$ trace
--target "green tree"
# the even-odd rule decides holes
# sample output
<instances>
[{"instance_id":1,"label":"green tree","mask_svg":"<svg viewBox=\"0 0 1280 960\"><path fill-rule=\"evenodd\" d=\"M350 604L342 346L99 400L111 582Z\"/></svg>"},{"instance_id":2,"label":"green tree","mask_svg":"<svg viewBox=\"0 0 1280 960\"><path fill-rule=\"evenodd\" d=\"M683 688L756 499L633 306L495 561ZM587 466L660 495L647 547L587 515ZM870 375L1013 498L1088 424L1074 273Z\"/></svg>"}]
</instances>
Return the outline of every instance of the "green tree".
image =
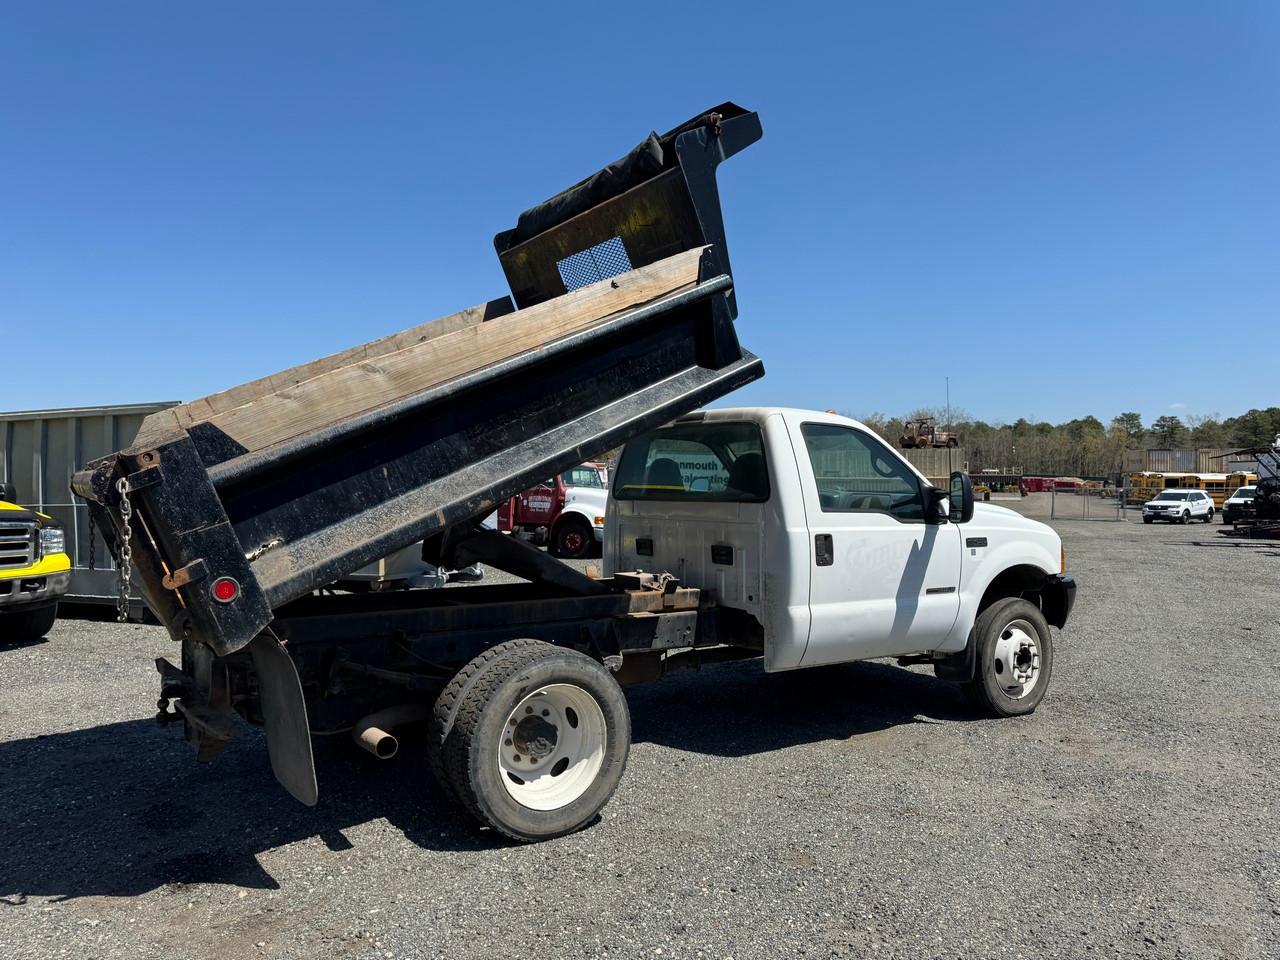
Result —
<instances>
[{"instance_id":1,"label":"green tree","mask_svg":"<svg viewBox=\"0 0 1280 960\"><path fill-rule=\"evenodd\" d=\"M1277 432L1280 432L1280 408L1272 407L1265 409L1251 409L1237 417L1227 419L1223 425L1229 444L1242 447L1257 446L1269 446L1274 442Z\"/></svg>"},{"instance_id":2,"label":"green tree","mask_svg":"<svg viewBox=\"0 0 1280 960\"><path fill-rule=\"evenodd\" d=\"M1112 419L1112 426L1123 430L1128 442L1135 445L1141 444L1145 434L1145 429L1140 412L1123 412Z\"/></svg>"},{"instance_id":3,"label":"green tree","mask_svg":"<svg viewBox=\"0 0 1280 960\"><path fill-rule=\"evenodd\" d=\"M1155 420L1151 428L1152 437L1157 446L1164 448L1178 447L1185 441L1186 429L1179 417L1172 415L1163 415Z\"/></svg>"},{"instance_id":4,"label":"green tree","mask_svg":"<svg viewBox=\"0 0 1280 960\"><path fill-rule=\"evenodd\" d=\"M1214 448L1225 446L1228 442L1226 429L1216 414L1204 416L1192 415L1187 416L1187 425L1190 431L1190 442L1193 446Z\"/></svg>"}]
</instances>

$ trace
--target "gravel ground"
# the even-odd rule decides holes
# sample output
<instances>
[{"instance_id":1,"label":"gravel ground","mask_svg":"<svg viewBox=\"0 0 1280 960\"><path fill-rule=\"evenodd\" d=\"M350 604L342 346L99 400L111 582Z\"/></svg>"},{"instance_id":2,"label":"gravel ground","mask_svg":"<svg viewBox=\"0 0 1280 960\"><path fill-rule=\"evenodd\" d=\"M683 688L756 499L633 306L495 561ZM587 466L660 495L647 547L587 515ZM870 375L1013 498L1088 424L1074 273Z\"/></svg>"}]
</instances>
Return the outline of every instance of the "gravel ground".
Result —
<instances>
[{"instance_id":1,"label":"gravel ground","mask_svg":"<svg viewBox=\"0 0 1280 960\"><path fill-rule=\"evenodd\" d=\"M0 648L0 898L0 957L217 957L719 957L1152 957L1273 958L1280 955L1280 849L1273 805L1278 736L1280 545L1228 543L1211 527L1057 521L1081 589L1075 613L1058 646L1053 689L1036 715L1018 720L976 720L957 691L926 673L875 662L768 677L750 663L711 668L629 691L636 741L622 786L599 823L572 838L518 847L480 830L440 799L418 749L381 765L337 737L318 745L321 805L305 810L274 784L257 734L241 738L211 767L196 766L176 731L151 722L156 683L150 660L171 650L159 628L66 619L39 645ZM1044 516L1046 499L1035 495L1017 507Z\"/></svg>"}]
</instances>

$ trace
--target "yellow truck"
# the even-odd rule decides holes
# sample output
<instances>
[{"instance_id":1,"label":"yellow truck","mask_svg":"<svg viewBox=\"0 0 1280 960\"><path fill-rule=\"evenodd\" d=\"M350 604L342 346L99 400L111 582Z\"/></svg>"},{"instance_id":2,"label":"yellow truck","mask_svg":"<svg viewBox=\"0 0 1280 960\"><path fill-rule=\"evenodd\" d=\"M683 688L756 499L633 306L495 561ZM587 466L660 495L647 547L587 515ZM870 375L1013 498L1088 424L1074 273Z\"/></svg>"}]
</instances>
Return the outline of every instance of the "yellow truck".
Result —
<instances>
[{"instance_id":1,"label":"yellow truck","mask_svg":"<svg viewBox=\"0 0 1280 960\"><path fill-rule=\"evenodd\" d=\"M63 526L52 517L25 508L14 502L16 495L11 484L0 483L0 646L37 640L49 632L57 616L58 600L68 591L71 576Z\"/></svg>"}]
</instances>

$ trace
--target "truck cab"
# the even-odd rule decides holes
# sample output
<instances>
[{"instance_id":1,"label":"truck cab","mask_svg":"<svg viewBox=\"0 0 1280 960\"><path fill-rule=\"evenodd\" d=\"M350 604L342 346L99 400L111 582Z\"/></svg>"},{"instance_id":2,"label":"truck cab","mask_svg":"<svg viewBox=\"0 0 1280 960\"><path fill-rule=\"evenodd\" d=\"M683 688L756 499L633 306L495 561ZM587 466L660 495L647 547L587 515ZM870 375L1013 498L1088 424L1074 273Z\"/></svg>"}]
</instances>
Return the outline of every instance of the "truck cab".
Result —
<instances>
[{"instance_id":1,"label":"truck cab","mask_svg":"<svg viewBox=\"0 0 1280 960\"><path fill-rule=\"evenodd\" d=\"M16 503L16 495L11 484L0 483L0 644L32 642L46 635L56 620L58 600L69 589L71 563L65 548L65 536L62 525L52 517L23 507Z\"/></svg>"},{"instance_id":2,"label":"truck cab","mask_svg":"<svg viewBox=\"0 0 1280 960\"><path fill-rule=\"evenodd\" d=\"M969 487L968 510L961 510L968 478L955 474L952 490L940 491L866 425L834 414L779 408L743 408L699 412L628 442L615 472L605 549L605 574L638 569L671 571L683 584L712 594L719 605L743 612L760 627L765 669L779 671L844 661L892 656L940 666L940 676L972 664L971 635L980 615L1000 599L1028 600L1051 625L1063 626L1074 595L1059 537L1050 527L993 504L973 504ZM1037 641L1035 652L1047 674L1049 652Z\"/></svg>"}]
</instances>

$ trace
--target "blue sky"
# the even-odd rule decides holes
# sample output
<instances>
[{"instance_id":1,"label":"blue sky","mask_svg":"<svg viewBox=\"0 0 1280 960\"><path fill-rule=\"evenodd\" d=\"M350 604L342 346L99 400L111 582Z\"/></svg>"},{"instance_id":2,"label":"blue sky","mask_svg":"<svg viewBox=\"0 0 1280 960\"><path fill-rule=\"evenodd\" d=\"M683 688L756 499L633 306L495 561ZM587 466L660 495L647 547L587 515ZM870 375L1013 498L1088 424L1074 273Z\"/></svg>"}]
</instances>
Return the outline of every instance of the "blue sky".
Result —
<instances>
[{"instance_id":1,"label":"blue sky","mask_svg":"<svg viewBox=\"0 0 1280 960\"><path fill-rule=\"evenodd\" d=\"M765 360L768 374L733 400L894 414L941 402L947 375L953 403L989 420L1108 418L1121 410L1228 415L1277 400L1249 364L1280 315L1280 6L1272 3L994 3L541 5L136 3L7 3L0 18L0 330L7 360L0 410L196 397L507 292L491 241L521 211L626 151L653 127L660 131L725 98L760 111L766 137L720 170L740 307L740 338Z\"/></svg>"}]
</instances>

